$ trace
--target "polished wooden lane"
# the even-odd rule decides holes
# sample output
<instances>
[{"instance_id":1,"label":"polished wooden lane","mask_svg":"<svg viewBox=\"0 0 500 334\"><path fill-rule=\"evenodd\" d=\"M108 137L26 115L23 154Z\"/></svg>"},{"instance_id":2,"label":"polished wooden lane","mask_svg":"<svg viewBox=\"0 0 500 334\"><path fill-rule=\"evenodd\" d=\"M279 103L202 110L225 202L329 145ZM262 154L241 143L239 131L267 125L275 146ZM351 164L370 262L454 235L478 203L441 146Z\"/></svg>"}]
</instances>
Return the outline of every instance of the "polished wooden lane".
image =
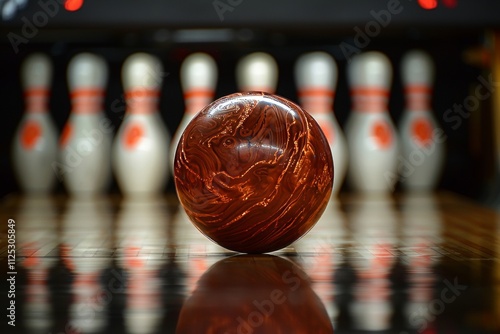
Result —
<instances>
[{"instance_id":1,"label":"polished wooden lane","mask_svg":"<svg viewBox=\"0 0 500 334\"><path fill-rule=\"evenodd\" d=\"M500 215L471 201L449 193L434 195L398 195L394 197L364 197L345 195L338 201L331 201L320 221L306 236L283 250L262 256L239 255L221 248L203 236L189 221L174 196L144 200L127 200L114 196L92 199L45 198L9 196L1 204L2 233L0 255L3 276L7 271L7 222L10 217L16 221L16 327L5 327L14 333L327 333L373 332L388 333L500 333ZM8 288L5 284L1 293L6 297Z\"/></svg>"}]
</instances>

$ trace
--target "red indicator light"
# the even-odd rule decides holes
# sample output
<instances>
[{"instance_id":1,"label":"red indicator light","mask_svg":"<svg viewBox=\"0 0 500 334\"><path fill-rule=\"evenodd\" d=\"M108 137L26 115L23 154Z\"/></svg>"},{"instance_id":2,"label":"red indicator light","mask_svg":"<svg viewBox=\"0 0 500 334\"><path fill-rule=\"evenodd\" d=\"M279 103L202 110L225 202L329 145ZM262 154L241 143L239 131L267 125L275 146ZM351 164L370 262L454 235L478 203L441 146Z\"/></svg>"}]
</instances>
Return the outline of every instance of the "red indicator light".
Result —
<instances>
[{"instance_id":1,"label":"red indicator light","mask_svg":"<svg viewBox=\"0 0 500 334\"><path fill-rule=\"evenodd\" d=\"M457 0L443 0L444 5L449 8L453 8L457 6Z\"/></svg>"},{"instance_id":2,"label":"red indicator light","mask_svg":"<svg viewBox=\"0 0 500 334\"><path fill-rule=\"evenodd\" d=\"M65 9L68 11L76 11L80 9L82 7L84 0L66 0L64 4Z\"/></svg>"},{"instance_id":3,"label":"red indicator light","mask_svg":"<svg viewBox=\"0 0 500 334\"><path fill-rule=\"evenodd\" d=\"M429 10L433 9L437 7L437 0L418 0L419 5L424 9Z\"/></svg>"}]
</instances>

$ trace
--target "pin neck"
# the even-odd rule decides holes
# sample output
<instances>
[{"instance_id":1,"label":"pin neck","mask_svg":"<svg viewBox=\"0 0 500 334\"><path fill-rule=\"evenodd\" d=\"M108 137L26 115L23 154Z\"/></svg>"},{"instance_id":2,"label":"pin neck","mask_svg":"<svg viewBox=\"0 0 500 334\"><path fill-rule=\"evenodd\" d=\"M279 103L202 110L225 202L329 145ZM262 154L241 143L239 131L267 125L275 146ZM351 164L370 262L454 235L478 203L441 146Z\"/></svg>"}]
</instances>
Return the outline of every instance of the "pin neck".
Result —
<instances>
[{"instance_id":1,"label":"pin neck","mask_svg":"<svg viewBox=\"0 0 500 334\"><path fill-rule=\"evenodd\" d=\"M407 85L405 88L406 105L406 109L410 111L427 111L431 110L431 99L432 89L425 85Z\"/></svg>"},{"instance_id":2,"label":"pin neck","mask_svg":"<svg viewBox=\"0 0 500 334\"><path fill-rule=\"evenodd\" d=\"M359 87L351 90L351 95L353 103L353 111L358 112L366 112L373 113L386 112L388 108L389 91L387 89L372 87Z\"/></svg>"},{"instance_id":3,"label":"pin neck","mask_svg":"<svg viewBox=\"0 0 500 334\"><path fill-rule=\"evenodd\" d=\"M184 94L185 105L186 109L184 113L192 115L196 113L206 107L209 103L213 101L214 95L214 91L210 89L205 89L200 88L196 89L187 90Z\"/></svg>"},{"instance_id":4,"label":"pin neck","mask_svg":"<svg viewBox=\"0 0 500 334\"><path fill-rule=\"evenodd\" d=\"M133 114L147 114L152 113L158 110L158 104L160 93L157 89L149 89L143 88L141 89L134 89L130 90L125 93L125 97L127 105L127 112Z\"/></svg>"},{"instance_id":5,"label":"pin neck","mask_svg":"<svg viewBox=\"0 0 500 334\"><path fill-rule=\"evenodd\" d=\"M44 88L29 88L24 91L24 95L26 107L25 106L26 113L48 113L48 102L50 91Z\"/></svg>"},{"instance_id":6,"label":"pin neck","mask_svg":"<svg viewBox=\"0 0 500 334\"><path fill-rule=\"evenodd\" d=\"M103 110L104 90L99 88L88 88L84 89L76 89L72 91L70 95L72 106L72 112L76 114L92 114L97 113Z\"/></svg>"},{"instance_id":7,"label":"pin neck","mask_svg":"<svg viewBox=\"0 0 500 334\"><path fill-rule=\"evenodd\" d=\"M335 94L333 90L326 88L318 88L299 89L298 94L299 100L301 105L307 112L316 114L327 113L331 113L333 110L333 102Z\"/></svg>"}]
</instances>

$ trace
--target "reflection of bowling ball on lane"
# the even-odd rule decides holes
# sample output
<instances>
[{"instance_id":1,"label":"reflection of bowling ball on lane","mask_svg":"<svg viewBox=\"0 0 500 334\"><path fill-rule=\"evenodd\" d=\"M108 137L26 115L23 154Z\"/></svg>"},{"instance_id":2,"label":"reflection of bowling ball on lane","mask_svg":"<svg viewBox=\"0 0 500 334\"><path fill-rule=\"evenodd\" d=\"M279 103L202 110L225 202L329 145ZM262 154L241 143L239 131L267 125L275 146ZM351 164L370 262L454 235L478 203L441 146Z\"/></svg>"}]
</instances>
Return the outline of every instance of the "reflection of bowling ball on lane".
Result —
<instances>
[{"instance_id":1,"label":"reflection of bowling ball on lane","mask_svg":"<svg viewBox=\"0 0 500 334\"><path fill-rule=\"evenodd\" d=\"M319 126L313 118L294 103L274 95L254 92L250 93L238 93L224 97L210 104L195 116L185 130L177 147L174 169L176 189L181 203L195 226L210 239L222 246L231 250L249 253L257 253L274 251L287 246L302 236L312 228L323 212L331 195L333 180L333 163L329 145Z\"/></svg>"},{"instance_id":2,"label":"reflection of bowling ball on lane","mask_svg":"<svg viewBox=\"0 0 500 334\"><path fill-rule=\"evenodd\" d=\"M296 265L290 261L279 257L268 255L240 255L221 260L208 269L202 276L192 294L184 303L179 318L176 333L313 333L317 334L334 332L325 308L321 301L312 289L307 275Z\"/></svg>"}]
</instances>

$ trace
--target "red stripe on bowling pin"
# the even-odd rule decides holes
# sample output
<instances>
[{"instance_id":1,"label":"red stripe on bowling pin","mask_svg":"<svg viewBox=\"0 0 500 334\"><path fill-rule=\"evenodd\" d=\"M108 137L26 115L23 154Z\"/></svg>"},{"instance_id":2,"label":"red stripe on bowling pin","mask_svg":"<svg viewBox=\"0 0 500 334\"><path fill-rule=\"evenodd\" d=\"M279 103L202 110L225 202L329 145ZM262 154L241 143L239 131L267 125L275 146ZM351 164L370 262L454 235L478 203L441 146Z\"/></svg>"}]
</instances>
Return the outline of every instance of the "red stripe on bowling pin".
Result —
<instances>
[{"instance_id":1,"label":"red stripe on bowling pin","mask_svg":"<svg viewBox=\"0 0 500 334\"><path fill-rule=\"evenodd\" d=\"M324 96L332 98L335 96L335 92L333 90L326 88L310 88L306 89L301 89L298 93L299 98L305 97L316 96Z\"/></svg>"},{"instance_id":2,"label":"red stripe on bowling pin","mask_svg":"<svg viewBox=\"0 0 500 334\"><path fill-rule=\"evenodd\" d=\"M77 114L90 114L99 112L103 109L102 105L104 96L104 91L101 89L76 89L70 93L71 103L72 101L72 111Z\"/></svg>"},{"instance_id":3,"label":"red stripe on bowling pin","mask_svg":"<svg viewBox=\"0 0 500 334\"><path fill-rule=\"evenodd\" d=\"M186 108L186 113L192 114L196 113L206 107L213 99L214 95L214 91L210 89L193 89L184 93L184 97Z\"/></svg>"},{"instance_id":4,"label":"red stripe on bowling pin","mask_svg":"<svg viewBox=\"0 0 500 334\"><path fill-rule=\"evenodd\" d=\"M184 94L184 99L199 98L211 98L215 95L214 94L213 90L194 89L190 91L189 91Z\"/></svg>"},{"instance_id":5,"label":"red stripe on bowling pin","mask_svg":"<svg viewBox=\"0 0 500 334\"><path fill-rule=\"evenodd\" d=\"M332 112L332 106L335 93L333 90L325 88L311 88L307 89L303 89L299 90L298 95L302 106L307 112L317 114Z\"/></svg>"},{"instance_id":6,"label":"red stripe on bowling pin","mask_svg":"<svg viewBox=\"0 0 500 334\"><path fill-rule=\"evenodd\" d=\"M127 104L127 112L135 114L148 114L157 111L158 107L158 103L160 95L159 91L155 89L134 89L126 92L125 96Z\"/></svg>"},{"instance_id":7,"label":"red stripe on bowling pin","mask_svg":"<svg viewBox=\"0 0 500 334\"><path fill-rule=\"evenodd\" d=\"M351 90L351 95L353 98L353 111L362 112L382 112L387 111L387 107L389 96L389 91L385 89L375 88L370 87L368 88L356 88Z\"/></svg>"},{"instance_id":8,"label":"red stripe on bowling pin","mask_svg":"<svg viewBox=\"0 0 500 334\"><path fill-rule=\"evenodd\" d=\"M42 88L31 88L24 91L24 97L26 105L26 113L48 113L48 99L50 92L48 89Z\"/></svg>"},{"instance_id":9,"label":"red stripe on bowling pin","mask_svg":"<svg viewBox=\"0 0 500 334\"><path fill-rule=\"evenodd\" d=\"M406 104L406 108L410 111L425 111L430 110L430 102L432 91L432 89L424 85L409 85L405 88Z\"/></svg>"}]
</instances>

